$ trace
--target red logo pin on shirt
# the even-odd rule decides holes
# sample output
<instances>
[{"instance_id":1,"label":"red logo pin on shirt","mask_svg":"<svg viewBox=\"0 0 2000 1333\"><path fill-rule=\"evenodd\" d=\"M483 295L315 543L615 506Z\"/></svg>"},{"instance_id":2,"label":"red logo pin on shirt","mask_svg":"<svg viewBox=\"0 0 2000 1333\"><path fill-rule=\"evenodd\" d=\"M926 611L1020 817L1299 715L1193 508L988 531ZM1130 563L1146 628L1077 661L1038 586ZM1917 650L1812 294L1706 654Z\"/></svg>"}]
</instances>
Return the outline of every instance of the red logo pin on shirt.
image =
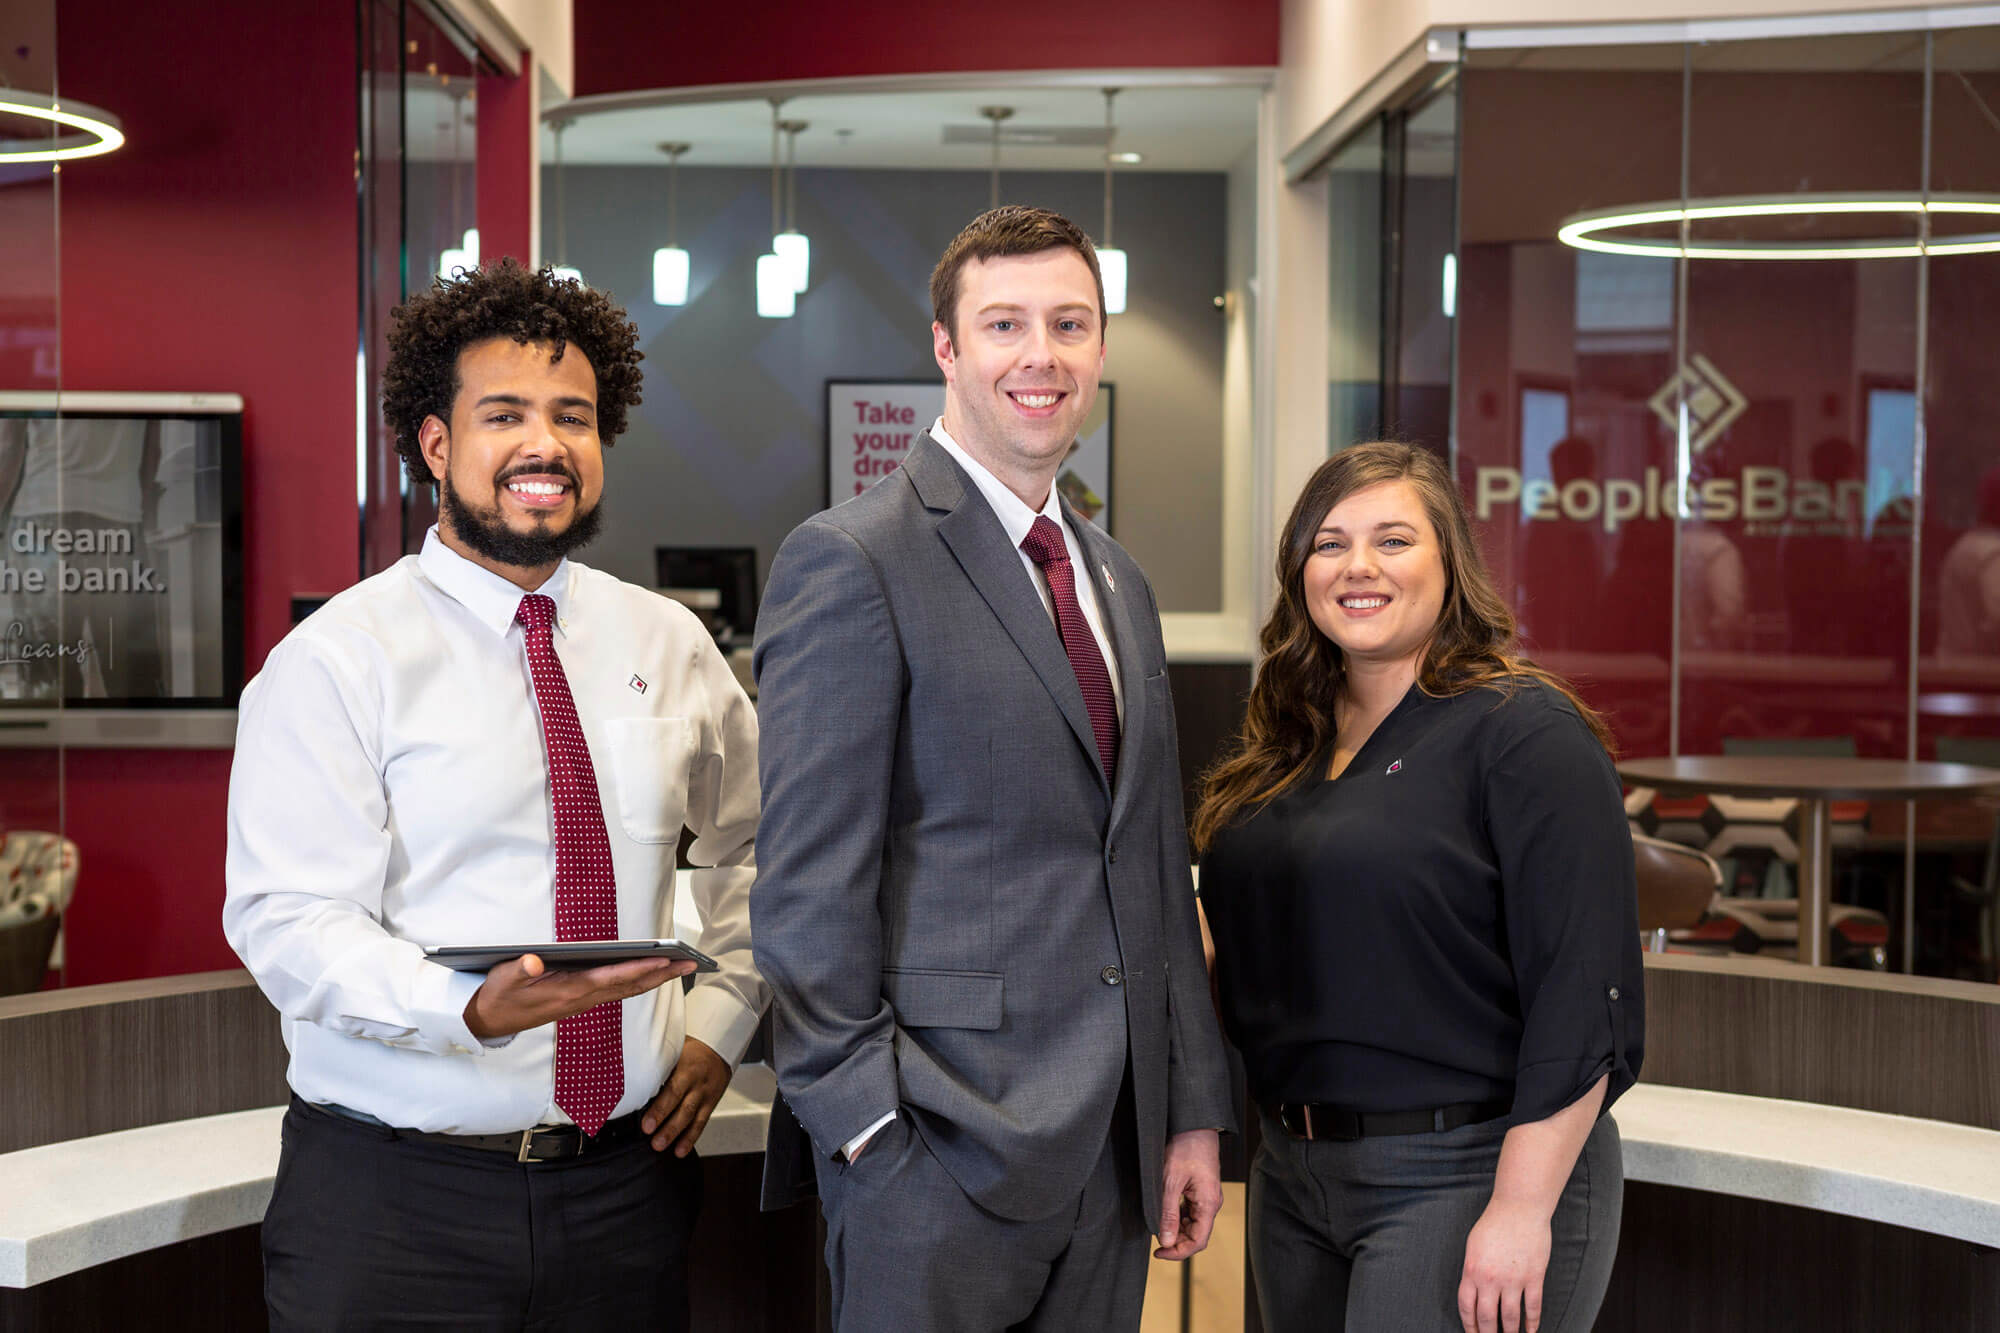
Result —
<instances>
[{"instance_id":1,"label":"red logo pin on shirt","mask_svg":"<svg viewBox=\"0 0 2000 1333\"><path fill-rule=\"evenodd\" d=\"M642 695L648 690L648 683L638 675L634 673L628 682L629 688Z\"/></svg>"}]
</instances>

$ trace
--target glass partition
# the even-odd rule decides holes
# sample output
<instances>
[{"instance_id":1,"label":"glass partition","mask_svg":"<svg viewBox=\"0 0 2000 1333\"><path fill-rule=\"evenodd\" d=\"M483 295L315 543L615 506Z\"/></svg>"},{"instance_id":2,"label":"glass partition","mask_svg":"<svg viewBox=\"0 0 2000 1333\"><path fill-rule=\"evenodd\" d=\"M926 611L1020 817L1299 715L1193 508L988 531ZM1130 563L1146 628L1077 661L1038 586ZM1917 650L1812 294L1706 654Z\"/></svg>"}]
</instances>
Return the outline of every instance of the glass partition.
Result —
<instances>
[{"instance_id":1,"label":"glass partition","mask_svg":"<svg viewBox=\"0 0 2000 1333\"><path fill-rule=\"evenodd\" d=\"M1419 270L1437 244L1411 213L1414 149L1444 129L1443 101L1456 102L1457 155L1441 185L1454 188L1449 356L1416 355L1447 367L1449 445L1487 557L1536 659L1570 677L1610 719L1626 756L1739 754L2000 763L2000 452L1989 439L2000 416L1987 313L2000 290L2000 29L1925 30L1916 13L1909 32L1801 32L1782 39L1500 48L1471 30L1447 90L1392 108L1334 158L1333 447L1377 433L1362 405L1378 389L1390 434L1433 445L1412 350L1430 348L1439 283ZM1991 801L1833 803L1834 960L1993 981L2000 952L2000 848ZM1636 792L1634 823L1707 847L1722 863L1728 893L1757 898L1795 893L1802 813L1797 802L1671 801ZM1371 384L1351 334L1378 293L1384 353ZM1354 206L1373 184L1384 198L1378 236ZM1364 244L1381 258L1379 280L1354 255Z\"/></svg>"},{"instance_id":2,"label":"glass partition","mask_svg":"<svg viewBox=\"0 0 2000 1333\"><path fill-rule=\"evenodd\" d=\"M34 530L64 503L60 416L49 416L49 403L61 389L60 328L59 174L48 161L24 160L57 149L62 129L50 120L6 111L7 105L29 110L59 95L54 0L10 4L0 22L0 251L8 260L0 269L0 994L31 990L62 980L60 917L71 875L64 870L63 753L53 715L63 707L62 668L75 659L58 655L66 641L64 591L32 548Z\"/></svg>"},{"instance_id":3,"label":"glass partition","mask_svg":"<svg viewBox=\"0 0 2000 1333\"><path fill-rule=\"evenodd\" d=\"M2000 245L1986 252L1933 259L1918 307L1923 360L1917 421L1921 475L1915 522L1918 611L1914 699L1917 758L2000 767L2000 437L2000 376L1995 376L1992 312L2000 306ZM2000 952L2000 838L1989 803L1927 803L1906 811L1912 832L1911 861L1945 889L1914 902L1918 970L1993 981ZM1929 82L1929 187L1935 196L2000 199L2000 28L1971 28L1934 37ZM1957 230L2000 231L1987 223Z\"/></svg>"},{"instance_id":4,"label":"glass partition","mask_svg":"<svg viewBox=\"0 0 2000 1333\"><path fill-rule=\"evenodd\" d=\"M409 294L454 269L479 264L476 206L476 89L479 59L469 39L437 22L433 12L410 0L358 0L361 117L361 362L357 374L361 393L358 483L362 576L378 572L419 546L435 515L434 492L410 485L380 410L380 376L386 357L392 310Z\"/></svg>"}]
</instances>

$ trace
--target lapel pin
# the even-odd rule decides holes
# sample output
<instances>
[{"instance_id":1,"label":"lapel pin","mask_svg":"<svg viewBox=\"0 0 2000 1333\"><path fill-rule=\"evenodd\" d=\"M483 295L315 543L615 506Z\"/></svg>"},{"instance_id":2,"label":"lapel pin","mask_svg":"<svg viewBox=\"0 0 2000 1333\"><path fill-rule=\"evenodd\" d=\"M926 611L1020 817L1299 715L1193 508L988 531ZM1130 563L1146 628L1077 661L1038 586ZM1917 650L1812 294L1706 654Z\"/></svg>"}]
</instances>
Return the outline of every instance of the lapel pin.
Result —
<instances>
[{"instance_id":1,"label":"lapel pin","mask_svg":"<svg viewBox=\"0 0 2000 1333\"><path fill-rule=\"evenodd\" d=\"M1108 591L1115 592L1116 588L1115 579L1108 563L1101 566L1104 575L1106 586Z\"/></svg>"},{"instance_id":2,"label":"lapel pin","mask_svg":"<svg viewBox=\"0 0 2000 1333\"><path fill-rule=\"evenodd\" d=\"M1386 774L1394 774L1400 771L1403 767L1403 762L1399 759L1390 764L1386 770Z\"/></svg>"},{"instance_id":3,"label":"lapel pin","mask_svg":"<svg viewBox=\"0 0 2000 1333\"><path fill-rule=\"evenodd\" d=\"M647 682L635 673L628 682L629 687L638 694L644 695L648 688Z\"/></svg>"}]
</instances>

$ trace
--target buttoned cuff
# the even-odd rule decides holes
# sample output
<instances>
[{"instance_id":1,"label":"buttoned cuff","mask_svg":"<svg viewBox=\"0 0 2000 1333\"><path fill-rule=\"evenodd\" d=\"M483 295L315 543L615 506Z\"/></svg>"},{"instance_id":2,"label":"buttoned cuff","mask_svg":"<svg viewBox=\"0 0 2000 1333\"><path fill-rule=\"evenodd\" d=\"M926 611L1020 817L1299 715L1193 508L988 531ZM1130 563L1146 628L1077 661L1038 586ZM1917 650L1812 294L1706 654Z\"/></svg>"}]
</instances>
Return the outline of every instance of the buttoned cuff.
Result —
<instances>
[{"instance_id":1,"label":"buttoned cuff","mask_svg":"<svg viewBox=\"0 0 2000 1333\"><path fill-rule=\"evenodd\" d=\"M761 1014L747 1007L734 993L722 986L697 984L686 996L686 1033L708 1045L726 1060L733 1073L757 1028Z\"/></svg>"},{"instance_id":2,"label":"buttoned cuff","mask_svg":"<svg viewBox=\"0 0 2000 1333\"><path fill-rule=\"evenodd\" d=\"M471 1031L465 1020L465 1009L484 980L484 974L458 971L427 960L422 963L412 999L413 1016L417 1019L417 1031L430 1039L425 1043L432 1049L452 1054L484 1055L485 1051L507 1043L511 1037L489 1044L481 1042Z\"/></svg>"}]
</instances>

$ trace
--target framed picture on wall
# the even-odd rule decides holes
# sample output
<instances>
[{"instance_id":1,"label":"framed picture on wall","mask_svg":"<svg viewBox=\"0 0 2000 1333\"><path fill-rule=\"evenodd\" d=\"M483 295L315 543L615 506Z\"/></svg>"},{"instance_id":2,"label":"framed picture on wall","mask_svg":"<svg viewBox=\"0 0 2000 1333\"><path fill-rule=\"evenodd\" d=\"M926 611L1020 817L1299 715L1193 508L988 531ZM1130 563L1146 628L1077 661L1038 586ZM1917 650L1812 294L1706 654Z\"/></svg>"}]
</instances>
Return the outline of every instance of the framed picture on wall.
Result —
<instances>
[{"instance_id":1,"label":"framed picture on wall","mask_svg":"<svg viewBox=\"0 0 2000 1333\"><path fill-rule=\"evenodd\" d=\"M899 467L917 437L935 422L943 409L944 385L930 380L843 379L826 381L827 504L836 505L866 490ZM1055 483L1079 514L1112 533L1114 386L1104 382Z\"/></svg>"}]
</instances>

